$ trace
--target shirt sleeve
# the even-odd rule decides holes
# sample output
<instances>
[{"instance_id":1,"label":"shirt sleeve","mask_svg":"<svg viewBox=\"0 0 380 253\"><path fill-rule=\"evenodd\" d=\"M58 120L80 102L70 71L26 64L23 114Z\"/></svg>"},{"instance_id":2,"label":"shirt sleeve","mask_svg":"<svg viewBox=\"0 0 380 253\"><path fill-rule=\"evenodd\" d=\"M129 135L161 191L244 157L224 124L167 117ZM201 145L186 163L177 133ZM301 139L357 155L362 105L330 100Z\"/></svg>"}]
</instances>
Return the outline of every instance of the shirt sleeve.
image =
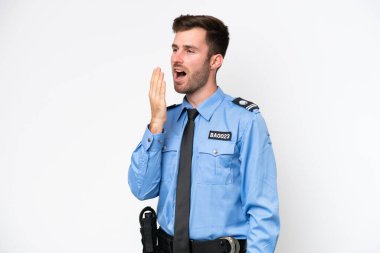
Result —
<instances>
[{"instance_id":1,"label":"shirt sleeve","mask_svg":"<svg viewBox=\"0 0 380 253\"><path fill-rule=\"evenodd\" d=\"M252 119L245 123L246 127L241 140L241 145L240 152L242 183L241 188L243 209L249 219L249 230L247 236L247 253L273 253L276 246L280 228L277 187L276 171L276 167L274 155L270 138L265 122L258 110L252 113Z\"/></svg>"},{"instance_id":2,"label":"shirt sleeve","mask_svg":"<svg viewBox=\"0 0 380 253\"><path fill-rule=\"evenodd\" d=\"M159 191L159 185L161 177L161 165L162 149L164 142L165 132L158 134L152 134L150 131L148 126L141 141L133 152L128 174L128 182L132 192L139 200L143 200L153 198L157 196Z\"/></svg>"}]
</instances>

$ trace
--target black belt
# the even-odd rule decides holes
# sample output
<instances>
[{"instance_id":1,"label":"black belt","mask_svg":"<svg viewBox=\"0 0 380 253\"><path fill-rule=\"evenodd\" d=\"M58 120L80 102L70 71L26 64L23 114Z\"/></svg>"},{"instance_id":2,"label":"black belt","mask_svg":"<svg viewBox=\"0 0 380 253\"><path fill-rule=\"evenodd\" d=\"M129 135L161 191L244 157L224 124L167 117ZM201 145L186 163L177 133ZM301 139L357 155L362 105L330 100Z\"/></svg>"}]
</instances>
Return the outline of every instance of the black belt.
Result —
<instances>
[{"instance_id":1,"label":"black belt","mask_svg":"<svg viewBox=\"0 0 380 253\"><path fill-rule=\"evenodd\" d=\"M194 240L190 240L191 253L230 253L232 246L228 239L217 239L213 240L201 241ZM162 229L158 229L158 245L159 253L173 253L173 237L164 232ZM235 240L240 244L240 249L239 253L246 253L246 240Z\"/></svg>"}]
</instances>

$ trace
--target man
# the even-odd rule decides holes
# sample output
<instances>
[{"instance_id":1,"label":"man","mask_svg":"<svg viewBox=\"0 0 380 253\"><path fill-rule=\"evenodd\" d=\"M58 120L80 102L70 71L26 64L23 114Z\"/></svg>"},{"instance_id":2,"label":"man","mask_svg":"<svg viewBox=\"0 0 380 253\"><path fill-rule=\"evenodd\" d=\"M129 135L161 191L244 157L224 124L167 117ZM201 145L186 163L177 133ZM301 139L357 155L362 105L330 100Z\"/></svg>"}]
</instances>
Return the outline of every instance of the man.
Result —
<instances>
[{"instance_id":1,"label":"man","mask_svg":"<svg viewBox=\"0 0 380 253\"><path fill-rule=\"evenodd\" d=\"M197 16L185 15L175 19L173 25L175 36L172 46L171 64L175 91L185 95L182 104L166 107L164 75L159 67L154 70L151 78L149 95L151 110L151 120L140 143L133 153L128 177L131 190L138 199L143 200L159 196L157 211L159 227L159 252L190 253L199 253L230 252L231 248L237 252L260 253L274 253L279 231L279 217L275 162L270 139L266 126L256 104L240 98L235 99L223 93L216 81L216 72L222 65L229 41L229 33L227 27L220 20L210 16Z\"/></svg>"}]
</instances>

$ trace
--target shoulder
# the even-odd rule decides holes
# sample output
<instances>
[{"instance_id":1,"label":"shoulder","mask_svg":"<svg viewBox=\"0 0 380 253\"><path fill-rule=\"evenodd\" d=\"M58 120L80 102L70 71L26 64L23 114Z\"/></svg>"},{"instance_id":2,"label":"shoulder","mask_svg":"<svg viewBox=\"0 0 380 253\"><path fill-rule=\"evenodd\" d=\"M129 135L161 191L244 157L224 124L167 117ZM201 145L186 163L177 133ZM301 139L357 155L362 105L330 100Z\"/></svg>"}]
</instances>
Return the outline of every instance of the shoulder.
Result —
<instances>
[{"instance_id":1,"label":"shoulder","mask_svg":"<svg viewBox=\"0 0 380 253\"><path fill-rule=\"evenodd\" d=\"M259 121L261 121L262 116L258 105L250 100L239 97L232 97L226 94L224 104L225 102L225 117L227 117L229 122L234 122L239 128L244 129L255 124Z\"/></svg>"},{"instance_id":2,"label":"shoulder","mask_svg":"<svg viewBox=\"0 0 380 253\"><path fill-rule=\"evenodd\" d=\"M237 117L236 118L243 130L242 135L250 129L255 129L256 133L260 132L268 134L268 130L264 119L261 113L257 104L246 99L239 97L235 98L231 98L229 102L234 109L234 113L233 117Z\"/></svg>"},{"instance_id":3,"label":"shoulder","mask_svg":"<svg viewBox=\"0 0 380 253\"><path fill-rule=\"evenodd\" d=\"M259 109L259 106L256 104L252 102L247 100L240 97L238 97L234 99L233 98L232 103L241 107L247 110L252 112L257 109Z\"/></svg>"},{"instance_id":4,"label":"shoulder","mask_svg":"<svg viewBox=\"0 0 380 253\"><path fill-rule=\"evenodd\" d=\"M228 117L238 125L239 129L242 129L242 133L246 132L247 129L253 126L259 126L265 125L265 121L258 105L250 100L240 97L232 97L228 95L225 98L227 104L228 110L227 108L228 114L227 112Z\"/></svg>"},{"instance_id":5,"label":"shoulder","mask_svg":"<svg viewBox=\"0 0 380 253\"><path fill-rule=\"evenodd\" d=\"M234 112L232 113L237 113L240 115L245 115L249 117L251 117L256 114L260 112L259 110L259 106L257 104L246 99L240 98L242 97L237 97L235 98L228 95L225 96L225 101L227 104L228 108Z\"/></svg>"},{"instance_id":6,"label":"shoulder","mask_svg":"<svg viewBox=\"0 0 380 253\"><path fill-rule=\"evenodd\" d=\"M174 104L172 105L171 105L167 107L167 111L171 110L179 106L181 104Z\"/></svg>"}]
</instances>

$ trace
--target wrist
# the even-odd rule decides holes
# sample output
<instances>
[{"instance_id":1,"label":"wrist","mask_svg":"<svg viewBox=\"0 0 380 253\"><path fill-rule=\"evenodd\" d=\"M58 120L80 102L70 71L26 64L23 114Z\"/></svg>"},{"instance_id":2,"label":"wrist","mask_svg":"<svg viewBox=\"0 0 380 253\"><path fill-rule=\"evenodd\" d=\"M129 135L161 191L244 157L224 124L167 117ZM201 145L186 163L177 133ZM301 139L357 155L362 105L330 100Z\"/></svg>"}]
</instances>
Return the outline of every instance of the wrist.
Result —
<instances>
[{"instance_id":1,"label":"wrist","mask_svg":"<svg viewBox=\"0 0 380 253\"><path fill-rule=\"evenodd\" d=\"M150 124L149 125L149 130L150 130L152 134L159 134L163 132L164 124L164 122L162 121L157 121L151 120Z\"/></svg>"}]
</instances>

